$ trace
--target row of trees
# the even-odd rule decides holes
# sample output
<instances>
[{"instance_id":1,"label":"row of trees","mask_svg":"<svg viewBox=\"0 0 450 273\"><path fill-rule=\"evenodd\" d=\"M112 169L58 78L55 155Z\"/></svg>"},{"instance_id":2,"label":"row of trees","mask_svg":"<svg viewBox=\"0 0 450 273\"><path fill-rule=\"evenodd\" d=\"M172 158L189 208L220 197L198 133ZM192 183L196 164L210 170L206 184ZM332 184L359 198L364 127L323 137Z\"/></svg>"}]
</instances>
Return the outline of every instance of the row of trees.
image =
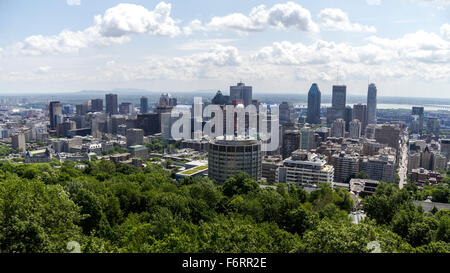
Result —
<instances>
[{"instance_id":1,"label":"row of trees","mask_svg":"<svg viewBox=\"0 0 450 273\"><path fill-rule=\"evenodd\" d=\"M367 245L370 241L378 241L383 252L449 252L450 216L449 211L426 213L412 205L410 201L413 193L407 189L399 190L391 185L382 183L374 196L364 199L365 209L369 217L360 224L353 224L348 216L353 206L353 201L348 191L341 189L334 190L326 184L310 194L292 185L263 188L246 174L242 173L228 180L221 187L207 177L185 178L178 182L172 179L170 174L161 167L150 163L143 170L129 165L102 160L98 161L84 162L85 168L77 168L75 163L17 164L0 161L0 252L66 252L67 243L71 241L79 242L83 252L279 252L287 253L300 252L371 252Z\"/></svg>"}]
</instances>

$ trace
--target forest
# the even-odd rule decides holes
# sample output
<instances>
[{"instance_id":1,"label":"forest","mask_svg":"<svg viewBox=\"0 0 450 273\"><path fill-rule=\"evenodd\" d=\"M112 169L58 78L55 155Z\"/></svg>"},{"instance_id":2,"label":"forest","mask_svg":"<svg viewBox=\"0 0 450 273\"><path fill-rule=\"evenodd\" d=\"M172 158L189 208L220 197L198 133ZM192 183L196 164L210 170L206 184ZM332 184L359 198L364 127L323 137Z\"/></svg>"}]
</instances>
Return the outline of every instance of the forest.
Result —
<instances>
[{"instance_id":1,"label":"forest","mask_svg":"<svg viewBox=\"0 0 450 273\"><path fill-rule=\"evenodd\" d=\"M241 173L219 185L207 177L187 178L177 182L162 166L146 162L145 168L103 160L61 163L55 160L49 163L35 164L19 164L7 161L0 161L0 253L68 253L67 244L72 241L79 242L82 253L362 253L374 251L367 244L377 240L383 253L450 253L450 210L424 212L422 208L413 205L412 200L428 194L437 194L441 200L449 200L448 175L439 193L423 193L411 184L401 190L392 184L380 183L375 194L363 200L364 210L367 216L360 224L353 224L349 216L354 204L349 192L344 189L333 190L329 184L322 184L320 189L309 193L292 185L279 184L275 187L262 187L245 173Z\"/></svg>"}]
</instances>

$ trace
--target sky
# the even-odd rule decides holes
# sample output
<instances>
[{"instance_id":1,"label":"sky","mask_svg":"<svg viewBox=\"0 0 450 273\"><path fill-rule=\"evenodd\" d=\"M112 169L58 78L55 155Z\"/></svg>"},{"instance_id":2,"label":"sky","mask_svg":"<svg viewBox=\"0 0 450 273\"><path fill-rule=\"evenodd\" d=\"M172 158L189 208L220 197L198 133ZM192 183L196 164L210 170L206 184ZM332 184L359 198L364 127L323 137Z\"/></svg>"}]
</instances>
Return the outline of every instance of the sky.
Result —
<instances>
[{"instance_id":1,"label":"sky","mask_svg":"<svg viewBox=\"0 0 450 273\"><path fill-rule=\"evenodd\" d=\"M253 87L253 93L307 93L312 83L318 83L322 94L331 94L333 84L346 84L348 94L365 96L369 82L376 83L379 96L434 97L450 98L450 0L306 0L302 1L210 0L123 1L95 0L0 0L0 94L73 92L83 90L111 90L117 88L133 88L165 92L177 91L218 90L228 92L229 86L241 81Z\"/></svg>"}]
</instances>

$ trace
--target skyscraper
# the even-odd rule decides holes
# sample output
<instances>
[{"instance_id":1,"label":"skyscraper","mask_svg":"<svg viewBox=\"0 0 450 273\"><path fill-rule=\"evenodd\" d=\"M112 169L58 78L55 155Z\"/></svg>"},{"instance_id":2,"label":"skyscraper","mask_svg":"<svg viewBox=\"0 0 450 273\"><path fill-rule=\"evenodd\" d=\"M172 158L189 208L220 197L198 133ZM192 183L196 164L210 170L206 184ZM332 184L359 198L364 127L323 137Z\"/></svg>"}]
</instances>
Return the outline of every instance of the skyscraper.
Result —
<instances>
[{"instance_id":1,"label":"skyscraper","mask_svg":"<svg viewBox=\"0 0 450 273\"><path fill-rule=\"evenodd\" d=\"M290 123L294 122L295 117L294 114L294 108L291 102L282 102L282 104L280 104L279 109L280 123Z\"/></svg>"},{"instance_id":2,"label":"skyscraper","mask_svg":"<svg viewBox=\"0 0 450 273\"><path fill-rule=\"evenodd\" d=\"M353 119L356 119L360 121L361 123L361 132L365 132L365 129L368 123L367 114L368 114L367 107L366 105L362 104L357 104L353 106Z\"/></svg>"},{"instance_id":3,"label":"skyscraper","mask_svg":"<svg viewBox=\"0 0 450 273\"><path fill-rule=\"evenodd\" d=\"M142 98L141 96L140 103L140 113L143 114L147 113L148 111L148 98L144 96Z\"/></svg>"},{"instance_id":4,"label":"skyscraper","mask_svg":"<svg viewBox=\"0 0 450 273\"><path fill-rule=\"evenodd\" d=\"M375 124L377 123L376 118L377 96L377 89L375 85L376 84L371 83L368 88L367 105L367 123L370 124Z\"/></svg>"},{"instance_id":5,"label":"skyscraper","mask_svg":"<svg viewBox=\"0 0 450 273\"><path fill-rule=\"evenodd\" d=\"M102 112L103 110L103 100L101 99L95 99L91 100L91 111L94 112Z\"/></svg>"},{"instance_id":6,"label":"skyscraper","mask_svg":"<svg viewBox=\"0 0 450 273\"><path fill-rule=\"evenodd\" d=\"M58 101L53 101L49 103L49 109L50 129L52 130L56 130L58 124L62 122L62 106L60 102Z\"/></svg>"},{"instance_id":7,"label":"skyscraper","mask_svg":"<svg viewBox=\"0 0 450 273\"><path fill-rule=\"evenodd\" d=\"M336 120L337 119L346 119L346 86L344 85L335 85L333 86L332 95L332 109L331 113L332 117L330 121L332 122Z\"/></svg>"},{"instance_id":8,"label":"skyscraper","mask_svg":"<svg viewBox=\"0 0 450 273\"><path fill-rule=\"evenodd\" d=\"M105 95L106 105L106 113L108 113L111 115L118 114L118 99L117 94L107 94Z\"/></svg>"},{"instance_id":9,"label":"skyscraper","mask_svg":"<svg viewBox=\"0 0 450 273\"><path fill-rule=\"evenodd\" d=\"M247 105L252 104L252 88L251 86L247 86L246 87L244 83L238 83L237 86L230 86L230 100L231 102L235 100L243 100L244 102L244 106L249 106Z\"/></svg>"},{"instance_id":10,"label":"skyscraper","mask_svg":"<svg viewBox=\"0 0 450 273\"><path fill-rule=\"evenodd\" d=\"M424 107L412 107L412 116L418 116L418 128L412 133L417 133L421 134L424 128Z\"/></svg>"},{"instance_id":11,"label":"skyscraper","mask_svg":"<svg viewBox=\"0 0 450 273\"><path fill-rule=\"evenodd\" d=\"M321 124L320 115L321 93L316 83L313 83L308 93L308 105L306 122L312 124Z\"/></svg>"}]
</instances>

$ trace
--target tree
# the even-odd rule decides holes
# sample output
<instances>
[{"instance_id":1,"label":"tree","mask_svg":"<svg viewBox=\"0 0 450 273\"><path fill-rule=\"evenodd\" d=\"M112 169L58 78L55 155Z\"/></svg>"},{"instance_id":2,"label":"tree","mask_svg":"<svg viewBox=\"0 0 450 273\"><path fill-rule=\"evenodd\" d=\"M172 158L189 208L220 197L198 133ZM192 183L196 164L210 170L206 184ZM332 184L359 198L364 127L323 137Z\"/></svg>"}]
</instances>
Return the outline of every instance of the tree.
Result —
<instances>
[{"instance_id":1,"label":"tree","mask_svg":"<svg viewBox=\"0 0 450 273\"><path fill-rule=\"evenodd\" d=\"M241 172L235 176L226 180L224 184L222 186L222 191L225 196L231 197L236 194L247 194L251 192L256 191L259 189L259 184L248 175L247 173Z\"/></svg>"},{"instance_id":2,"label":"tree","mask_svg":"<svg viewBox=\"0 0 450 273\"><path fill-rule=\"evenodd\" d=\"M71 201L68 195L60 185L46 185L41 182L24 179L20 179L16 177L11 177L0 183L0 248L1 252L11 253L20 252L65 252L65 248L68 242L76 239L80 237L80 228L76 225L82 218L80 214L80 208Z\"/></svg>"},{"instance_id":3,"label":"tree","mask_svg":"<svg viewBox=\"0 0 450 273\"><path fill-rule=\"evenodd\" d=\"M409 200L409 192L405 189L400 190L392 184L382 182L377 186L375 194L367 197L363 200L363 206L365 211L369 217L375 220L379 225L386 224L390 224L392 219L399 208L403 204Z\"/></svg>"}]
</instances>

